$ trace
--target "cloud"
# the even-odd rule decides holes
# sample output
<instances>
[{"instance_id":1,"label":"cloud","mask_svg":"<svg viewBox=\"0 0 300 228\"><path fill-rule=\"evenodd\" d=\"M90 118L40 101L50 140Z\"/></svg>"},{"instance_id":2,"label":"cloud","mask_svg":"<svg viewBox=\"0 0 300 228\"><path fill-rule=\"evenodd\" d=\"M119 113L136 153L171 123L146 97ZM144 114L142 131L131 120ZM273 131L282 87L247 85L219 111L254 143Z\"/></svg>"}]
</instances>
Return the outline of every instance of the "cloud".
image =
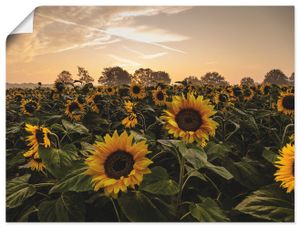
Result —
<instances>
[{"instance_id":1,"label":"cloud","mask_svg":"<svg viewBox=\"0 0 300 228\"><path fill-rule=\"evenodd\" d=\"M136 17L147 17L161 14L170 15L179 13L189 9L192 7L175 7L165 6L153 7L149 6L145 7L135 7L131 6L121 7L112 7L104 6L98 7L88 6L84 7L68 6L48 6L37 8L35 12L34 25L34 30L32 34L13 35L9 42L7 47L8 59L8 64L18 62L28 62L32 61L34 57L44 55L51 53L59 53L81 48L92 47L95 49L101 49L124 40L128 40L136 42L140 42L162 48L163 49L181 53L186 53L183 51L166 45L167 42L178 42L188 39L188 37L161 29L145 25L135 27ZM145 60L165 55L165 51L152 55L144 56Z\"/></svg>"},{"instance_id":2,"label":"cloud","mask_svg":"<svg viewBox=\"0 0 300 228\"><path fill-rule=\"evenodd\" d=\"M143 59L153 59L164 56L165 55L169 53L165 52L161 52L152 54L145 54L139 51L132 49L128 47L124 46L124 50L125 49L133 53L139 55L137 56Z\"/></svg>"},{"instance_id":3,"label":"cloud","mask_svg":"<svg viewBox=\"0 0 300 228\"><path fill-rule=\"evenodd\" d=\"M112 54L107 55L117 61L117 62L114 63L114 65L117 65L121 67L128 67L133 68L140 67L141 65L141 64L129 59L120 57Z\"/></svg>"}]
</instances>

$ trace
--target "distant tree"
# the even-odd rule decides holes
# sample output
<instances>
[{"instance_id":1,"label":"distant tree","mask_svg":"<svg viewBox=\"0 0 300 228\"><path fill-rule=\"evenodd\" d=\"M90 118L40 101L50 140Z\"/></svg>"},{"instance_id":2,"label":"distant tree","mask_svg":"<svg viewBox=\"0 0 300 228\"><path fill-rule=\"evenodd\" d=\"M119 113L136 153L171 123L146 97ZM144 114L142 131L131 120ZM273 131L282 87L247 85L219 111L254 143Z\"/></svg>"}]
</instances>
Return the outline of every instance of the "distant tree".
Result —
<instances>
[{"instance_id":1,"label":"distant tree","mask_svg":"<svg viewBox=\"0 0 300 228\"><path fill-rule=\"evenodd\" d=\"M150 86L153 82L153 71L149 68L141 68L137 70L136 70L133 75L132 80L137 83L140 83L146 86Z\"/></svg>"},{"instance_id":2,"label":"distant tree","mask_svg":"<svg viewBox=\"0 0 300 228\"><path fill-rule=\"evenodd\" d=\"M270 71L265 75L264 83L277 84L277 85L288 84L288 78L281 70L277 69L274 69Z\"/></svg>"},{"instance_id":3,"label":"distant tree","mask_svg":"<svg viewBox=\"0 0 300 228\"><path fill-rule=\"evenodd\" d=\"M250 86L248 87L253 86L255 85L255 84L254 80L250 77L245 77L241 79L240 84L243 86Z\"/></svg>"},{"instance_id":4,"label":"distant tree","mask_svg":"<svg viewBox=\"0 0 300 228\"><path fill-rule=\"evenodd\" d=\"M63 71L58 75L56 80L54 81L57 82L61 82L66 84L74 82L73 81L73 79L71 73L69 71L65 71L65 70Z\"/></svg>"},{"instance_id":5,"label":"distant tree","mask_svg":"<svg viewBox=\"0 0 300 228\"><path fill-rule=\"evenodd\" d=\"M293 86L294 82L294 79L295 75L294 77L294 71L289 78L290 85L291 83Z\"/></svg>"},{"instance_id":6,"label":"distant tree","mask_svg":"<svg viewBox=\"0 0 300 228\"><path fill-rule=\"evenodd\" d=\"M79 77L79 81L84 84L86 84L90 83L94 81L94 78L90 76L89 72L84 68L79 66L77 66L78 70L78 72L77 76Z\"/></svg>"},{"instance_id":7,"label":"distant tree","mask_svg":"<svg viewBox=\"0 0 300 228\"><path fill-rule=\"evenodd\" d=\"M137 70L136 70L133 75L132 80L135 82L143 84L145 86L152 86L158 83L158 82L162 82L166 84L170 84L171 80L171 79L168 73L163 71L153 71L152 69L148 68L141 68Z\"/></svg>"},{"instance_id":8,"label":"distant tree","mask_svg":"<svg viewBox=\"0 0 300 228\"><path fill-rule=\"evenodd\" d=\"M104 70L98 80L99 83L108 86L114 86L118 85L129 84L131 80L131 75L125 70L120 67L116 66L117 67L112 67L104 68Z\"/></svg>"},{"instance_id":9,"label":"distant tree","mask_svg":"<svg viewBox=\"0 0 300 228\"><path fill-rule=\"evenodd\" d=\"M190 84L197 85L201 84L201 81L198 77L194 76L190 76L186 77L183 81L184 81L183 84L188 85Z\"/></svg>"},{"instance_id":10,"label":"distant tree","mask_svg":"<svg viewBox=\"0 0 300 228\"><path fill-rule=\"evenodd\" d=\"M202 84L207 85L218 85L225 86L230 84L225 80L225 78L223 76L216 72L210 72L206 73L203 77L202 75L201 80Z\"/></svg>"},{"instance_id":11,"label":"distant tree","mask_svg":"<svg viewBox=\"0 0 300 228\"><path fill-rule=\"evenodd\" d=\"M158 72L153 72L152 75L153 82L158 83L156 82L161 82L159 83L163 82L165 84L169 84L171 83L171 79L168 73L163 71L156 71Z\"/></svg>"}]
</instances>

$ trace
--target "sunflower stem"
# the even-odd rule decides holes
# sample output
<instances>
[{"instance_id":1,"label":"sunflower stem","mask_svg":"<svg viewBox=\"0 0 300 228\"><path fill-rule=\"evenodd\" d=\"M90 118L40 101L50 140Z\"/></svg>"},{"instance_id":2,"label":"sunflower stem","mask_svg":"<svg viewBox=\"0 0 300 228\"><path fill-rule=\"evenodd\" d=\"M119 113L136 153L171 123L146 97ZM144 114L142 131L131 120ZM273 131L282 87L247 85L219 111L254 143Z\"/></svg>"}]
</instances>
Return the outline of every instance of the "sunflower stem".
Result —
<instances>
[{"instance_id":1,"label":"sunflower stem","mask_svg":"<svg viewBox=\"0 0 300 228\"><path fill-rule=\"evenodd\" d=\"M54 136L56 140L56 145L59 150L60 148L60 143L59 138L56 134L51 132L50 134Z\"/></svg>"},{"instance_id":2,"label":"sunflower stem","mask_svg":"<svg viewBox=\"0 0 300 228\"><path fill-rule=\"evenodd\" d=\"M115 211L118 222L121 222L120 216L114 201L111 197L110 200L111 200L114 210Z\"/></svg>"},{"instance_id":3,"label":"sunflower stem","mask_svg":"<svg viewBox=\"0 0 300 228\"><path fill-rule=\"evenodd\" d=\"M218 194L216 200L218 201L221 195L221 192L215 183L205 174L204 173L205 178L209 181L216 190Z\"/></svg>"},{"instance_id":4,"label":"sunflower stem","mask_svg":"<svg viewBox=\"0 0 300 228\"><path fill-rule=\"evenodd\" d=\"M184 187L183 183L184 185L184 179L185 163L185 159L182 155L181 157L179 165L180 164L179 182L179 191L177 197L177 214L179 218L179 208L181 204L183 188Z\"/></svg>"}]
</instances>

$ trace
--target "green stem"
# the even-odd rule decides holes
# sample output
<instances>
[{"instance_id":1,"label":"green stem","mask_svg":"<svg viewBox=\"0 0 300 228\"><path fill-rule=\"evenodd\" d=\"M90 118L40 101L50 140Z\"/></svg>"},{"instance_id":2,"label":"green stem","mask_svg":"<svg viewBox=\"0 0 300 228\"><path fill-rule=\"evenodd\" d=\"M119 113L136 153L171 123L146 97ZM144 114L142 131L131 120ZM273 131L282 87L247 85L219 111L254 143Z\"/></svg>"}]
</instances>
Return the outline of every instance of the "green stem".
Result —
<instances>
[{"instance_id":1,"label":"green stem","mask_svg":"<svg viewBox=\"0 0 300 228\"><path fill-rule=\"evenodd\" d=\"M285 127L284 131L281 141L282 146L284 143L284 141L288 128L295 125L293 124L289 124Z\"/></svg>"},{"instance_id":2,"label":"green stem","mask_svg":"<svg viewBox=\"0 0 300 228\"><path fill-rule=\"evenodd\" d=\"M191 211L188 212L181 217L180 220L182 220L186 217L191 214Z\"/></svg>"},{"instance_id":3,"label":"green stem","mask_svg":"<svg viewBox=\"0 0 300 228\"><path fill-rule=\"evenodd\" d=\"M118 220L118 222L121 222L120 216L114 201L111 197L110 199L111 201L115 212L116 214L116 216Z\"/></svg>"},{"instance_id":4,"label":"green stem","mask_svg":"<svg viewBox=\"0 0 300 228\"><path fill-rule=\"evenodd\" d=\"M180 160L180 165L179 182L179 191L177 197L177 213L179 216L179 207L181 204L183 188L184 178L183 179L184 175L185 167L184 168L185 164L185 158L182 156Z\"/></svg>"},{"instance_id":5,"label":"green stem","mask_svg":"<svg viewBox=\"0 0 300 228\"><path fill-rule=\"evenodd\" d=\"M52 186L56 183L37 183L39 184L34 184L34 186L38 188L39 187L43 187Z\"/></svg>"}]
</instances>

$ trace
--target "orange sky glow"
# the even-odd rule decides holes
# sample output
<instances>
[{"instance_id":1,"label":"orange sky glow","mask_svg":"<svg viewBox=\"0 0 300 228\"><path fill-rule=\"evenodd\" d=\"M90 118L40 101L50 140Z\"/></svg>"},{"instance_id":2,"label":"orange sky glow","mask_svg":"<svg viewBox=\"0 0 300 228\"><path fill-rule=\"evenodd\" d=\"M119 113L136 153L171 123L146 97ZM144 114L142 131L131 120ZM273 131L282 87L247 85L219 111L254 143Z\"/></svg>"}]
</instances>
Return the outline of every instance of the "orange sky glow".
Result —
<instances>
[{"instance_id":1,"label":"orange sky glow","mask_svg":"<svg viewBox=\"0 0 300 228\"><path fill-rule=\"evenodd\" d=\"M104 67L119 66L132 73L139 68L149 68L168 72L174 82L191 75L200 77L210 71L217 71L233 84L238 83L242 77L250 76L257 82L261 82L268 71L275 68L280 69L289 77L294 70L294 8L287 6L258 7L242 6L238 7L180 6L135 7L131 6L121 7L38 7L34 13L34 33L10 35L7 42L7 82L14 83L38 82L47 83L53 83L59 73L63 70L69 70L76 80L77 66L85 67L97 81Z\"/></svg>"}]
</instances>

